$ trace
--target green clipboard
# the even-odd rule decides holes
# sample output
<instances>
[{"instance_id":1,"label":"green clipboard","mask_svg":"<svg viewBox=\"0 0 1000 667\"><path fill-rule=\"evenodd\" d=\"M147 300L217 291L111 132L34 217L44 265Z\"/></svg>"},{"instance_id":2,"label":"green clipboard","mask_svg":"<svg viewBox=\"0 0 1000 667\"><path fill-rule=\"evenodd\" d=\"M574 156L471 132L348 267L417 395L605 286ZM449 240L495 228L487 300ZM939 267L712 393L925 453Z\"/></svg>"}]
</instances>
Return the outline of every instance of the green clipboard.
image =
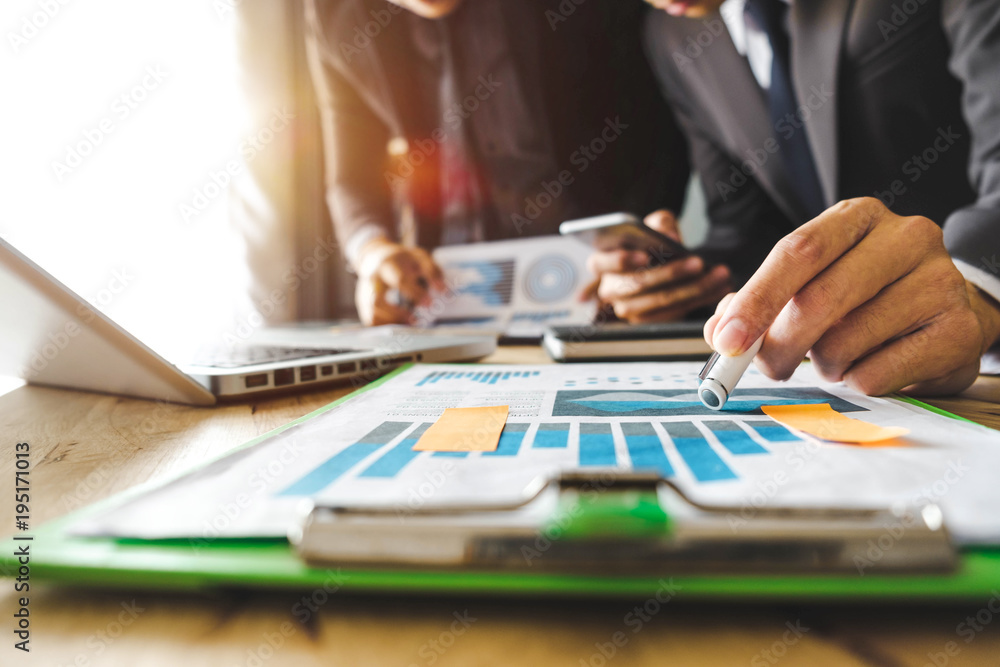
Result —
<instances>
[{"instance_id":1,"label":"green clipboard","mask_svg":"<svg viewBox=\"0 0 1000 667\"><path fill-rule=\"evenodd\" d=\"M30 545L30 574L33 580L60 584L136 589L202 590L241 588L274 589L318 589L364 592L538 596L587 596L646 597L662 593L665 585L683 592L684 599L811 600L978 600L1000 587L1000 548L977 548L961 550L956 570L943 574L739 574L674 574L668 571L653 574L609 576L544 572L496 572L463 570L385 569L310 566L298 557L286 539L219 539L206 546L193 546L189 540L142 540L78 537L66 534L66 528L80 518L101 512L164 482L136 487L40 527L29 540L8 539L0 557L0 575L16 578L21 565L14 554L16 546ZM408 365L328 405L246 443L222 456L258 443L308 419L332 409L361 392L372 390L406 369ZM913 404L956 419L962 419L910 398L900 397Z\"/></svg>"}]
</instances>

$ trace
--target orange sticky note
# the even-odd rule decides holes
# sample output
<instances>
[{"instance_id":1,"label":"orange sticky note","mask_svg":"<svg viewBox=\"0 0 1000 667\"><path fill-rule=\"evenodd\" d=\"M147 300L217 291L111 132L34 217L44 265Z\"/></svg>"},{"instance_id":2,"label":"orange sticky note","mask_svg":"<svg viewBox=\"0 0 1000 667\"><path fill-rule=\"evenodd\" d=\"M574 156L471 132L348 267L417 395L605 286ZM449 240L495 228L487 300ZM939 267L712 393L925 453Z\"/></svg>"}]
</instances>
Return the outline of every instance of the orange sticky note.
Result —
<instances>
[{"instance_id":1,"label":"orange sticky note","mask_svg":"<svg viewBox=\"0 0 1000 667\"><path fill-rule=\"evenodd\" d=\"M446 409L440 418L425 431L413 448L414 451L447 451L454 452L477 451L495 451L509 412L509 406L491 406L489 407L461 408Z\"/></svg>"},{"instance_id":2,"label":"orange sticky note","mask_svg":"<svg viewBox=\"0 0 1000 667\"><path fill-rule=\"evenodd\" d=\"M792 428L826 440L856 444L877 443L908 434L910 429L899 427L883 427L860 420L851 418L833 410L828 403L818 404L772 406L762 406L762 411L776 421Z\"/></svg>"}]
</instances>

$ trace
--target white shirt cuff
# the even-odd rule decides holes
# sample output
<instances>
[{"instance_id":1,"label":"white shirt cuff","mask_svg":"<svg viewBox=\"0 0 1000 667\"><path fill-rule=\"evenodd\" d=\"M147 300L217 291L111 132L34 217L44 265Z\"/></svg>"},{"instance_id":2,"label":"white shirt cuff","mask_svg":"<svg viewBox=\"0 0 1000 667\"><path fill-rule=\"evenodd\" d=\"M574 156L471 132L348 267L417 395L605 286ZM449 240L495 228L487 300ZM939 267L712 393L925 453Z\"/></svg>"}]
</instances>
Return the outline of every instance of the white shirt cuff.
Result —
<instances>
[{"instance_id":1,"label":"white shirt cuff","mask_svg":"<svg viewBox=\"0 0 1000 667\"><path fill-rule=\"evenodd\" d=\"M995 300L1000 302L1000 278L996 275L958 259L953 259L955 265L964 278L985 292Z\"/></svg>"},{"instance_id":2,"label":"white shirt cuff","mask_svg":"<svg viewBox=\"0 0 1000 667\"><path fill-rule=\"evenodd\" d=\"M960 260L954 259L954 264L965 279L989 295L996 301L1000 302L1000 277ZM1000 375L1000 343L987 350L981 361L981 374L990 375Z\"/></svg>"}]
</instances>

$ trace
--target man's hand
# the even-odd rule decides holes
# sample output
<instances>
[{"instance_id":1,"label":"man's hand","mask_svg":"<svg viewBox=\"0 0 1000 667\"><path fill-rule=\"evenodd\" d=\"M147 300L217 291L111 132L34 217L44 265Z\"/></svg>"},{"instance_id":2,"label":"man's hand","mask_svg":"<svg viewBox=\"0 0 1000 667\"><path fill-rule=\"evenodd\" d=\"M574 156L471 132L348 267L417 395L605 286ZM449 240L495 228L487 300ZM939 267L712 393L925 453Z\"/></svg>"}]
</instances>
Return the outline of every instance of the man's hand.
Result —
<instances>
[{"instance_id":1,"label":"man's hand","mask_svg":"<svg viewBox=\"0 0 1000 667\"><path fill-rule=\"evenodd\" d=\"M612 306L617 317L632 323L675 320L698 308L715 303L731 289L728 268L719 265L707 272L701 258L692 256L659 264L644 251L615 250L607 252L596 252L588 259L588 266L597 279L584 291L583 298L596 297ZM669 211L661 210L650 214L644 220L646 225L681 242L677 220Z\"/></svg>"},{"instance_id":2,"label":"man's hand","mask_svg":"<svg viewBox=\"0 0 1000 667\"><path fill-rule=\"evenodd\" d=\"M911 393L944 394L961 391L977 378L980 356L1000 337L1000 306L963 278L944 247L940 228L927 218L896 216L877 199L861 198L839 203L779 241L756 273L739 292L724 299L705 327L705 339L722 354L738 355L766 331L763 347L755 359L759 369L773 379L787 379L807 353L821 376L830 381L841 381L871 396L904 389Z\"/></svg>"},{"instance_id":3,"label":"man's hand","mask_svg":"<svg viewBox=\"0 0 1000 667\"><path fill-rule=\"evenodd\" d=\"M359 317L365 324L374 325L398 323L411 324L414 319L412 307L430 304L430 289L444 289L443 274L429 254L423 249L404 246L379 237L365 245L359 254L356 270L358 275L355 297Z\"/></svg>"}]
</instances>

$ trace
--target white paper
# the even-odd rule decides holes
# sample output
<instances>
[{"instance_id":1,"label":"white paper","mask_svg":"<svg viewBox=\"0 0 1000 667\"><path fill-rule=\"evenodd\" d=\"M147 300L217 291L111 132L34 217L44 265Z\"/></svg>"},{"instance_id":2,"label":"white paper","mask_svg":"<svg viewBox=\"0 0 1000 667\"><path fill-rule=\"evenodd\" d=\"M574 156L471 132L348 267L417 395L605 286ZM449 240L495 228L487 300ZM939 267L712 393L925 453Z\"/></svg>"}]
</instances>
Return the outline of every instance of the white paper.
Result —
<instances>
[{"instance_id":1,"label":"white paper","mask_svg":"<svg viewBox=\"0 0 1000 667\"><path fill-rule=\"evenodd\" d=\"M806 363L786 382L773 382L751 367L724 412L712 412L700 406L695 391L700 363L675 362L520 366L482 365L418 365L335 408L77 526L76 532L149 538L188 537L196 547L221 536L280 536L296 521L303 497L336 504L391 507L404 519L409 513L433 506L510 503L524 497L533 480L565 470L623 470L652 467L669 476L700 502L742 506L741 519L752 520L759 507L884 507L922 501L939 502L954 538L964 543L1000 543L1000 431L941 416L899 400L866 397L837 384L821 383ZM863 447L826 442L786 431L758 410L760 404L828 402L848 416L884 426L905 426L911 430L906 447ZM510 405L508 421L498 452L458 456L409 451L421 426L435 421L447 407ZM515 455L509 453L518 428L524 431Z\"/></svg>"},{"instance_id":2,"label":"white paper","mask_svg":"<svg viewBox=\"0 0 1000 667\"><path fill-rule=\"evenodd\" d=\"M547 326L591 323L595 312L595 302L580 302L579 295L592 278L585 263L592 250L575 238L556 236L543 236L436 248L433 259L442 267L448 287L445 293L436 297L432 306L417 311L418 321L433 323L437 326L486 329L513 337L540 338Z\"/></svg>"}]
</instances>

